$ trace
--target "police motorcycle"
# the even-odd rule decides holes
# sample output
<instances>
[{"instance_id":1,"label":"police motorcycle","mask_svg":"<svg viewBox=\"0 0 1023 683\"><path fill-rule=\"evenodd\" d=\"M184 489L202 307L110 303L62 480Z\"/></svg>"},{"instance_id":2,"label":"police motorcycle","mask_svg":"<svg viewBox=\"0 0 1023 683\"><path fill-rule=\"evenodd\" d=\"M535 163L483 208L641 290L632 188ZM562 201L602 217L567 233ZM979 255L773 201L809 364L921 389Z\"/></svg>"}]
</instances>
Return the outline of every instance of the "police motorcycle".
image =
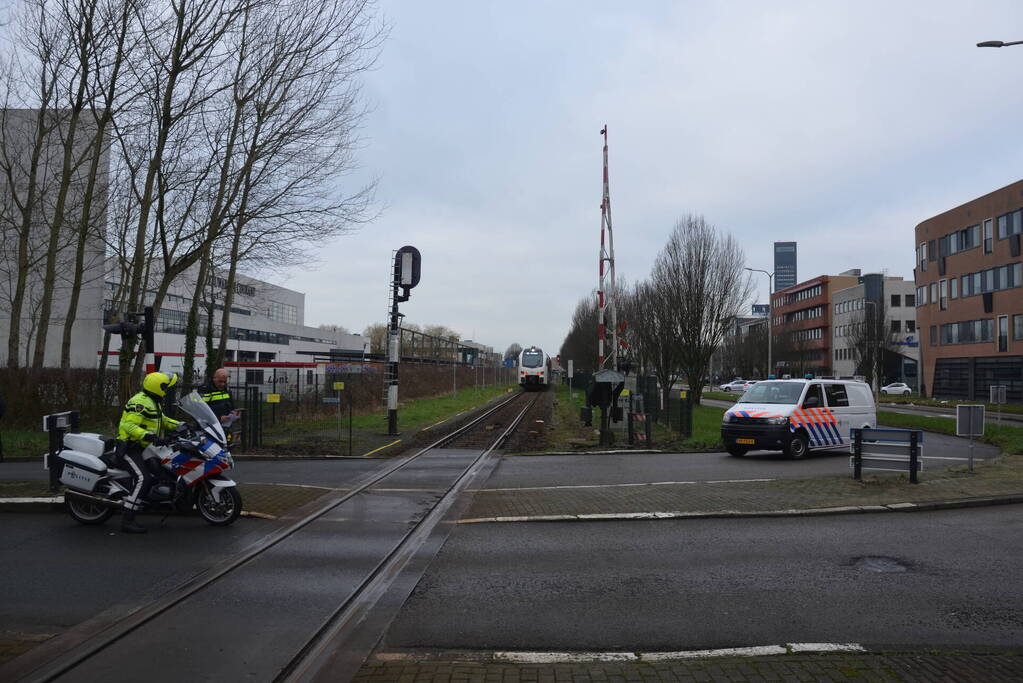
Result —
<instances>
[{"instance_id":1,"label":"police motorcycle","mask_svg":"<svg viewBox=\"0 0 1023 683\"><path fill-rule=\"evenodd\" d=\"M227 439L219 420L197 392L193 391L179 400L177 405L194 423L183 422L170 437L148 445L143 452L144 464L153 475L153 483L142 510L162 510L185 513L195 507L204 520L213 525L224 526L234 523L242 509L242 501L235 482L222 474L235 463L226 447ZM65 496L70 516L82 524L93 525L105 523L133 488L133 476L123 463L124 442L92 433L68 433L63 436L63 449L46 466L60 468L59 481L67 488Z\"/></svg>"}]
</instances>

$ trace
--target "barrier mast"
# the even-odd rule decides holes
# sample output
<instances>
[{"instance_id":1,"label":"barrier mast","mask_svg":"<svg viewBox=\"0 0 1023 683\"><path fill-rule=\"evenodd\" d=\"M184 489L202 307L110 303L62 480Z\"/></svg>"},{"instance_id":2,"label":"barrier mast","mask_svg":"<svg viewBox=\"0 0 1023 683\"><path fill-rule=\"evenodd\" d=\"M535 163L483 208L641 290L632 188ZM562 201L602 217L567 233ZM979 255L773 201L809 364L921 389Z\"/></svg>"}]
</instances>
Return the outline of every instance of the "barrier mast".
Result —
<instances>
[{"instance_id":1,"label":"barrier mast","mask_svg":"<svg viewBox=\"0 0 1023 683\"><path fill-rule=\"evenodd\" d=\"M609 188L607 129L606 123L599 133L604 137L603 154L603 182L602 189L600 249L598 296L598 369L617 369L618 354L616 297L615 266ZM610 351L605 356L605 340L610 342ZM610 289L606 287L609 279ZM607 324L609 316L610 330Z\"/></svg>"}]
</instances>

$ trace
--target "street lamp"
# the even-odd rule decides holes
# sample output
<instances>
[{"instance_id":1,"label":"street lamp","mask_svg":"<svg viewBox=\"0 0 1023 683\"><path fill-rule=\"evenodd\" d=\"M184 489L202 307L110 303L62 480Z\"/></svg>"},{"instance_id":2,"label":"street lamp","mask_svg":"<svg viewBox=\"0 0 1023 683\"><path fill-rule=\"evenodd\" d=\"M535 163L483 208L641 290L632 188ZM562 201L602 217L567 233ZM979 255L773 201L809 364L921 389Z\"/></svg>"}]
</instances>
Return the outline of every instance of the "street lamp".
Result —
<instances>
[{"instance_id":1,"label":"street lamp","mask_svg":"<svg viewBox=\"0 0 1023 683\"><path fill-rule=\"evenodd\" d=\"M875 406L878 401L878 395L880 384L880 371L879 364L881 329L877 320L878 315L877 310L877 302L864 300L864 306L874 306L874 313L870 330L871 341L874 342L874 382Z\"/></svg>"},{"instance_id":2,"label":"street lamp","mask_svg":"<svg viewBox=\"0 0 1023 683\"><path fill-rule=\"evenodd\" d=\"M773 373L772 356L772 340L773 332L772 328L773 308L771 304L772 291L773 287L773 274L765 270L744 267L744 270L752 272L759 272L767 275L769 279L768 298L768 367L767 378L770 378Z\"/></svg>"},{"instance_id":3,"label":"street lamp","mask_svg":"<svg viewBox=\"0 0 1023 683\"><path fill-rule=\"evenodd\" d=\"M983 42L977 43L977 47L981 47L1000 48L1006 46L1010 46L1014 45L1023 44L1023 41L1014 41L1010 42L996 41L985 41Z\"/></svg>"}]
</instances>

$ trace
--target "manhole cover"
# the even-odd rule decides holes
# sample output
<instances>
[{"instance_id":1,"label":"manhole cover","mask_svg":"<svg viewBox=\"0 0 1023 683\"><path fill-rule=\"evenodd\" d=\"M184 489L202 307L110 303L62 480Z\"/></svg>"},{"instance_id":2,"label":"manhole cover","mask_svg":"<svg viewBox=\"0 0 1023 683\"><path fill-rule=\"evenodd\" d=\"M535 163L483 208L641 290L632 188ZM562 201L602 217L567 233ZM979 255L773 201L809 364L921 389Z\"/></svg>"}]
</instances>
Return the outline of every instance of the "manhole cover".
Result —
<instances>
[{"instance_id":1,"label":"manhole cover","mask_svg":"<svg viewBox=\"0 0 1023 683\"><path fill-rule=\"evenodd\" d=\"M884 573L905 572L909 568L894 558L879 556L868 556L859 558L854 562L854 566L863 570L878 573Z\"/></svg>"}]
</instances>

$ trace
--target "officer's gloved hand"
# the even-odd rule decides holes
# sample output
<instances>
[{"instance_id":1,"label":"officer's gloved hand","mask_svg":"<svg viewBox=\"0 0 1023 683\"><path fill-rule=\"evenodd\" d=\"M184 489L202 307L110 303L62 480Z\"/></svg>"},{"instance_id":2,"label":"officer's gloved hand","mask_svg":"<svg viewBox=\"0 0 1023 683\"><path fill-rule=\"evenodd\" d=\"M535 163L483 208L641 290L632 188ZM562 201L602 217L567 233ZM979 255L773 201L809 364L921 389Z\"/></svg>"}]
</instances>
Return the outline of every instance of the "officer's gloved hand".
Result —
<instances>
[{"instance_id":1,"label":"officer's gloved hand","mask_svg":"<svg viewBox=\"0 0 1023 683\"><path fill-rule=\"evenodd\" d=\"M159 447L168 445L171 441L170 439L160 438L162 437L157 437L152 440L151 445Z\"/></svg>"}]
</instances>

